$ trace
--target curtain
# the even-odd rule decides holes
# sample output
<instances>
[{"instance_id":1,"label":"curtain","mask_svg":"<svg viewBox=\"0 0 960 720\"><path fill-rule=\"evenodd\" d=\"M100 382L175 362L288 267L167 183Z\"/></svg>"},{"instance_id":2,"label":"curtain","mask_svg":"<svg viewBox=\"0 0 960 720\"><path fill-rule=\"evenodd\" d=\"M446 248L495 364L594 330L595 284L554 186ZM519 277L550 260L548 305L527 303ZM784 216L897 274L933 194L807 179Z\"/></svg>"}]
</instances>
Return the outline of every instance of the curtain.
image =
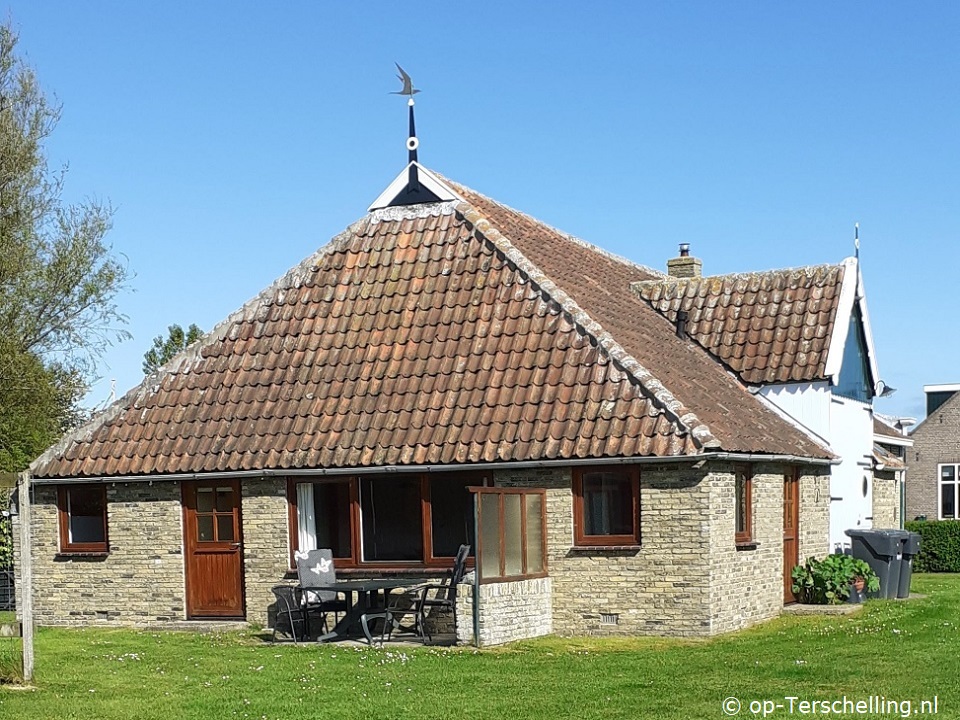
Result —
<instances>
[{"instance_id":1,"label":"curtain","mask_svg":"<svg viewBox=\"0 0 960 720\"><path fill-rule=\"evenodd\" d=\"M312 483L301 483L297 485L298 529L299 550L303 552L317 548L316 524L314 498L314 487Z\"/></svg>"}]
</instances>

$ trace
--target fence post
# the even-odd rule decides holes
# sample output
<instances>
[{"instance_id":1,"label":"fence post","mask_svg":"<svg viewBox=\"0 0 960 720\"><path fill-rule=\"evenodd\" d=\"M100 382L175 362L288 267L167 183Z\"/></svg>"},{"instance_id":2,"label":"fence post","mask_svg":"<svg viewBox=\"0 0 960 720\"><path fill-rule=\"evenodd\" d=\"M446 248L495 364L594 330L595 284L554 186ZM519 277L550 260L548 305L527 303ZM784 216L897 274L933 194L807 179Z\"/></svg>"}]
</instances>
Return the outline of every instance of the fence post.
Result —
<instances>
[{"instance_id":1,"label":"fence post","mask_svg":"<svg viewBox=\"0 0 960 720\"><path fill-rule=\"evenodd\" d=\"M20 604L22 622L23 672L24 683L29 683L32 679L34 666L32 584L32 548L31 544L32 524L31 491L29 473L23 471L20 475L19 491L19 506L21 543Z\"/></svg>"}]
</instances>

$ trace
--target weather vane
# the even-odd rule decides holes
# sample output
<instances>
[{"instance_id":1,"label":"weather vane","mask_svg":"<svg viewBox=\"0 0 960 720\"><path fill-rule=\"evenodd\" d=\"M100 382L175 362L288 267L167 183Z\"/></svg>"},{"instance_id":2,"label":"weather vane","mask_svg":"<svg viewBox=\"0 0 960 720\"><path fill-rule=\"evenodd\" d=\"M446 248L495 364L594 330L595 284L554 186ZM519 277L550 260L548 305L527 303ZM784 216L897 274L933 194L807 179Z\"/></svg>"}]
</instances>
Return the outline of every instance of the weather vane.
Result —
<instances>
[{"instance_id":1,"label":"weather vane","mask_svg":"<svg viewBox=\"0 0 960 720\"><path fill-rule=\"evenodd\" d=\"M414 108L415 103L413 96L421 91L413 86L413 82L409 75L399 64L395 63L399 73L397 77L402 83L402 90L389 93L408 96L409 118L409 131L406 145L408 152L408 163L418 163L418 156L417 151L419 144L415 129ZM418 175L416 171L416 166L411 166L408 192L419 192L419 187Z\"/></svg>"}]
</instances>

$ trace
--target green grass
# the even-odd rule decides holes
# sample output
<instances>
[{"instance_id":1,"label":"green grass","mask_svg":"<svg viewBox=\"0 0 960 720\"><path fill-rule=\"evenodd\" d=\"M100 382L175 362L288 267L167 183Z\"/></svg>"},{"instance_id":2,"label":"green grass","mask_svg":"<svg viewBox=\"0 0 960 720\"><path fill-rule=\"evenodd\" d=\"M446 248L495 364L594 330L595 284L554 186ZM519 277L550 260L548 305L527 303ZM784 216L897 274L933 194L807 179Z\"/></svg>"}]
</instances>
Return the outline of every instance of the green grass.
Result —
<instances>
[{"instance_id":1,"label":"green grass","mask_svg":"<svg viewBox=\"0 0 960 720\"><path fill-rule=\"evenodd\" d=\"M541 639L478 652L470 648L373 649L264 643L252 633L205 635L185 633L39 629L36 638L36 691L0 688L0 718L141 718L145 720L178 718L326 718L375 720L381 718L564 718L615 719L722 718L721 701L731 695L745 703L740 717L750 717L749 700L783 701L786 696L825 700L882 695L889 699L917 701L937 696L940 717L960 717L960 576L917 576L913 590L928 594L927 599L908 602L871 602L860 615L837 617L784 617L745 632L705 641L642 639ZM792 717L783 709L771 717Z\"/></svg>"}]
</instances>

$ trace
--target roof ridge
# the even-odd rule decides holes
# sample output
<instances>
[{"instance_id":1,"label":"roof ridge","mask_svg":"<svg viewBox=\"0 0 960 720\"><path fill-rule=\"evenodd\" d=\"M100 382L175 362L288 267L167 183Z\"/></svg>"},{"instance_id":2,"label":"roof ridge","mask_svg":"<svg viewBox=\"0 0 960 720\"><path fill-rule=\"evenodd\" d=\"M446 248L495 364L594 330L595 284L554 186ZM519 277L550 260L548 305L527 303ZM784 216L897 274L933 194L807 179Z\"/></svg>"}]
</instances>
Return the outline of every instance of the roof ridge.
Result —
<instances>
[{"instance_id":1,"label":"roof ridge","mask_svg":"<svg viewBox=\"0 0 960 720\"><path fill-rule=\"evenodd\" d=\"M196 341L178 353L118 399L96 414L84 423L63 435L58 441L30 463L29 470L64 453L72 443L90 439L95 431L134 406L142 394L156 391L165 377L193 364L199 357L204 348L226 337L228 330L239 320L257 315L277 298L277 294L303 280L311 271L315 271L318 261L349 241L362 225L374 221L370 215L366 215L351 225L296 265L291 268Z\"/></svg>"},{"instance_id":2,"label":"roof ridge","mask_svg":"<svg viewBox=\"0 0 960 720\"><path fill-rule=\"evenodd\" d=\"M531 215L492 198L461 183L454 181L435 171L431 172L455 188L461 188L466 191L483 198L487 201L556 233L560 236L593 252L606 258L627 266L664 278L670 277L663 272L616 254L557 228L542 221Z\"/></svg>"},{"instance_id":3,"label":"roof ridge","mask_svg":"<svg viewBox=\"0 0 960 720\"><path fill-rule=\"evenodd\" d=\"M845 260L838 263L825 263L812 265L754 271L747 271L690 277L678 277L666 275L660 278L635 281L633 285L659 283L664 282L683 283L717 279L746 279L768 275L805 273L811 274L815 271L827 269L845 270Z\"/></svg>"},{"instance_id":4,"label":"roof ridge","mask_svg":"<svg viewBox=\"0 0 960 720\"><path fill-rule=\"evenodd\" d=\"M700 448L719 448L720 444L707 425L703 422L670 392L663 383L641 364L598 322L594 319L567 293L561 288L533 262L475 206L467 200L457 204L458 211L473 228L474 233L481 235L509 260L524 275L561 306L575 324L596 341L597 345L630 376L635 379L641 391L673 418L683 429L689 432ZM526 217L540 225L550 227L532 218ZM489 202L503 206L486 197ZM469 191L484 198L482 194Z\"/></svg>"}]
</instances>

